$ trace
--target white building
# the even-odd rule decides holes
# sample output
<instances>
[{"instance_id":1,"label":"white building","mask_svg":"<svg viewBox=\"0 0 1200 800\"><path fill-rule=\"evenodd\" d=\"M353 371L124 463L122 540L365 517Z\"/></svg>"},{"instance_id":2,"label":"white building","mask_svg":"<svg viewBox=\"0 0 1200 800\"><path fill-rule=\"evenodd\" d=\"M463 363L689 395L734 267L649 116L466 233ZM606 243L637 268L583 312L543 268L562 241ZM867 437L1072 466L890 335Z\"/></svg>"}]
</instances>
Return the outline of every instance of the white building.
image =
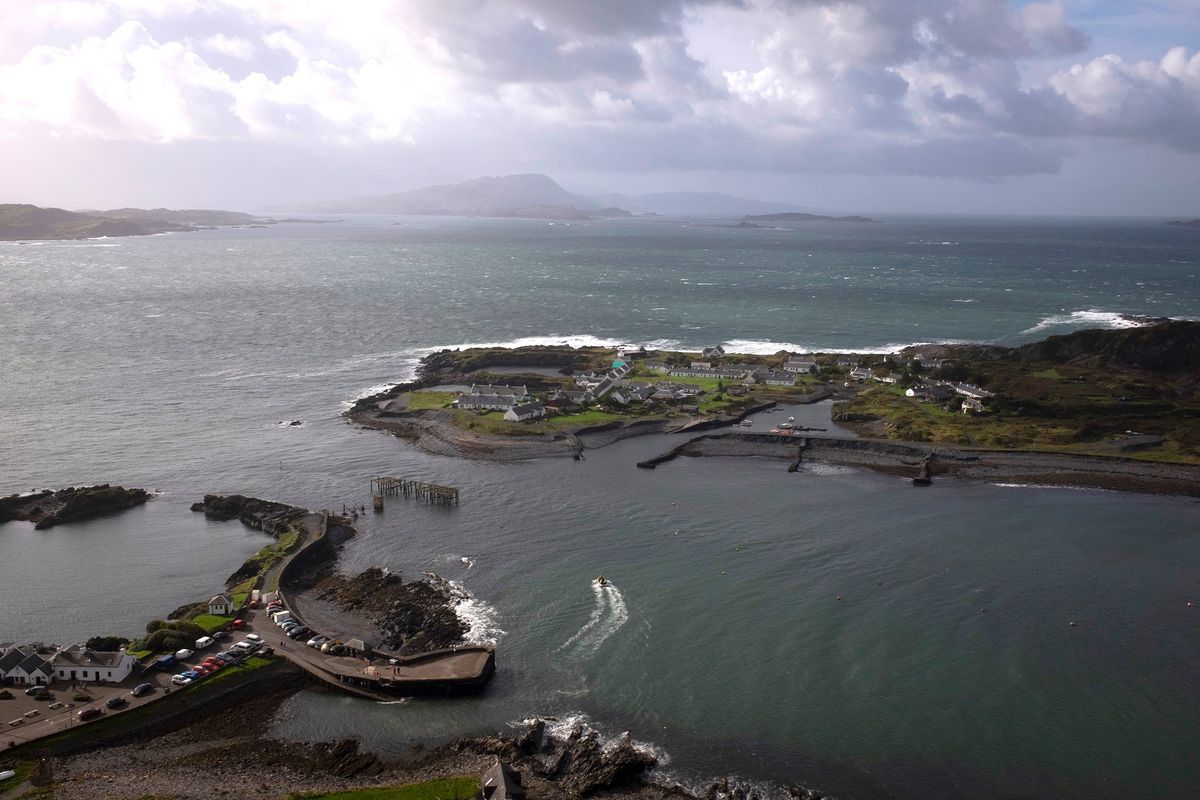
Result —
<instances>
[{"instance_id":1,"label":"white building","mask_svg":"<svg viewBox=\"0 0 1200 800\"><path fill-rule=\"evenodd\" d=\"M526 404L514 406L506 411L503 418L508 421L519 422L540 418L546 416L546 408L540 403L528 403Z\"/></svg>"},{"instance_id":2,"label":"white building","mask_svg":"<svg viewBox=\"0 0 1200 800\"><path fill-rule=\"evenodd\" d=\"M211 598L208 602L208 614L218 616L227 616L233 614L234 610L232 600L224 594L220 594Z\"/></svg>"},{"instance_id":3,"label":"white building","mask_svg":"<svg viewBox=\"0 0 1200 800\"><path fill-rule=\"evenodd\" d=\"M483 410L506 410L517 403L518 399L515 395L489 395L463 394L454 403L455 407L460 409Z\"/></svg>"},{"instance_id":4,"label":"white building","mask_svg":"<svg viewBox=\"0 0 1200 800\"><path fill-rule=\"evenodd\" d=\"M93 651L78 644L60 650L52 659L55 679L74 682L91 682L100 681L118 683L124 680L130 675L137 663L133 656L125 652Z\"/></svg>"},{"instance_id":5,"label":"white building","mask_svg":"<svg viewBox=\"0 0 1200 800\"><path fill-rule=\"evenodd\" d=\"M816 361L812 359L802 358L794 358L788 360L783 367L784 371L794 373L805 373L814 374L819 372L819 367Z\"/></svg>"}]
</instances>

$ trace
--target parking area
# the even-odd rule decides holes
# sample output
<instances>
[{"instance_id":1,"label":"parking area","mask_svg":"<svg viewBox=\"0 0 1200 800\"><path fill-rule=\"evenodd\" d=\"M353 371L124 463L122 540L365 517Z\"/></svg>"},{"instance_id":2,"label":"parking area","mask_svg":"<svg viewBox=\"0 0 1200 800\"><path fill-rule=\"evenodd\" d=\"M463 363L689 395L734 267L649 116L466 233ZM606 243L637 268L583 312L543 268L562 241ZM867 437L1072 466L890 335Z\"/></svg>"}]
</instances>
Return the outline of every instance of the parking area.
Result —
<instances>
[{"instance_id":1,"label":"parking area","mask_svg":"<svg viewBox=\"0 0 1200 800\"><path fill-rule=\"evenodd\" d=\"M244 640L245 636L235 635L176 662L165 670L147 666L138 667L127 679L119 683L91 682L80 685L58 680L36 696L26 693L27 685L1 686L12 696L0 700L0 753L12 746L88 724L93 721L127 713L167 696L184 691L190 686L241 662L254 653L268 650L257 645L233 651L221 649ZM198 667L204 673L186 682L172 679L181 672L189 672ZM219 652L228 654L219 668L205 668L205 660L215 660ZM132 691L145 684L151 687L135 696ZM79 719L82 711L86 718Z\"/></svg>"},{"instance_id":2,"label":"parking area","mask_svg":"<svg viewBox=\"0 0 1200 800\"><path fill-rule=\"evenodd\" d=\"M41 699L25 694L26 686L4 686L13 697L0 700L0 752L8 748L12 742L18 744L85 724L77 715L86 709L96 709L100 712L95 718L123 713L159 699L169 687L167 675L150 669L143 674L137 670L125 681L116 684L96 682L74 687L66 682L56 682L46 689ZM131 695L133 689L143 683L151 684L151 691L139 697ZM110 702L117 707L108 707Z\"/></svg>"}]
</instances>

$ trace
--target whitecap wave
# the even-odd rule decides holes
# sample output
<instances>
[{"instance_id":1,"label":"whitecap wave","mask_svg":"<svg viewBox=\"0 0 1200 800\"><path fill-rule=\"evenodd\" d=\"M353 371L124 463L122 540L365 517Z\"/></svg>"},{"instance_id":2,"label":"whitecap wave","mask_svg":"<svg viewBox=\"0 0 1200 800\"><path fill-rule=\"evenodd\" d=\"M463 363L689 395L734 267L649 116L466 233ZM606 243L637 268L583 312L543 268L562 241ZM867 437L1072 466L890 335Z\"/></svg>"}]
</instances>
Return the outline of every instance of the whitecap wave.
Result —
<instances>
[{"instance_id":1,"label":"whitecap wave","mask_svg":"<svg viewBox=\"0 0 1200 800\"><path fill-rule=\"evenodd\" d=\"M595 604L587 622L558 649L584 657L592 655L629 620L629 612L623 596L618 588L610 582L604 585L593 582L592 587L595 598Z\"/></svg>"},{"instance_id":2,"label":"whitecap wave","mask_svg":"<svg viewBox=\"0 0 1200 800\"><path fill-rule=\"evenodd\" d=\"M508 633L498 626L498 612L496 608L470 594L460 582L446 580L432 573L425 573L430 581L446 587L452 598L455 613L468 629L464 637L467 643L478 645L496 645L500 637Z\"/></svg>"},{"instance_id":3,"label":"whitecap wave","mask_svg":"<svg viewBox=\"0 0 1200 800\"><path fill-rule=\"evenodd\" d=\"M786 351L799 353L846 354L875 354L880 355L896 353L906 348L932 345L964 345L977 343L972 341L947 339L878 345L849 348L832 348L815 345L757 340L742 340L736 339L721 343L729 354L772 355L780 351Z\"/></svg>"},{"instance_id":4,"label":"whitecap wave","mask_svg":"<svg viewBox=\"0 0 1200 800\"><path fill-rule=\"evenodd\" d=\"M478 348L513 348L543 346L568 346L573 348L598 347L643 346L650 350L677 349L683 345L677 340L661 339L639 342L595 336L588 334L567 334L561 335L531 336L502 341L460 343L451 345L443 345L421 348L416 352L425 353L433 353L448 349L454 350Z\"/></svg>"},{"instance_id":5,"label":"whitecap wave","mask_svg":"<svg viewBox=\"0 0 1200 800\"><path fill-rule=\"evenodd\" d=\"M1035 325L1023 331L1022 334L1031 334L1057 327L1083 327L1117 329L1143 327L1150 323L1131 318L1126 314L1098 309L1086 309L1045 317Z\"/></svg>"}]
</instances>

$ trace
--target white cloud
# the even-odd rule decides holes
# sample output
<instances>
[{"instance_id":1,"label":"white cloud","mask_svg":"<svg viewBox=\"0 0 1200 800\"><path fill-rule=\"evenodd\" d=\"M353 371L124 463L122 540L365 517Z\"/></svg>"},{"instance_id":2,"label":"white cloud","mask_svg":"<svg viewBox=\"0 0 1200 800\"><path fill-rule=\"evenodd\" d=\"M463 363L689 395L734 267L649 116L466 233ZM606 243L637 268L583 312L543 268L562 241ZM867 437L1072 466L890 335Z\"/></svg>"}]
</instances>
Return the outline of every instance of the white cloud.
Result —
<instances>
[{"instance_id":1,"label":"white cloud","mask_svg":"<svg viewBox=\"0 0 1200 800\"><path fill-rule=\"evenodd\" d=\"M1022 65L1081 52L1088 38L1071 23L1062 0L1016 4L1007 0L617 0L443 0L439 3L368 0L347 4L277 0L60 0L35 4L35 12L0 37L0 125L37 125L58 135L164 142L195 140L318 141L352 146L376 142L419 142L424 124L436 118L439 132L453 129L464 147L479 146L497 129L524 130L531 145L610 161L622 146L658 152L658 142L688 137L688 145L661 157L711 169L731 160L727 144L773 154L748 168L843 169L858 163L881 169L892 156L902 170L940 174L949 165L965 174L989 177L1056 169L1063 156L1058 137L1116 136L1194 151L1200 144L1200 56L1178 47L1156 62L1097 57L1030 84ZM970 152L991 163L971 164ZM935 153L954 154L939 165Z\"/></svg>"},{"instance_id":2,"label":"white cloud","mask_svg":"<svg viewBox=\"0 0 1200 800\"><path fill-rule=\"evenodd\" d=\"M202 39L201 44L203 48L228 57L244 61L250 60L255 52L255 45L248 40L237 36L228 36L218 33Z\"/></svg>"}]
</instances>

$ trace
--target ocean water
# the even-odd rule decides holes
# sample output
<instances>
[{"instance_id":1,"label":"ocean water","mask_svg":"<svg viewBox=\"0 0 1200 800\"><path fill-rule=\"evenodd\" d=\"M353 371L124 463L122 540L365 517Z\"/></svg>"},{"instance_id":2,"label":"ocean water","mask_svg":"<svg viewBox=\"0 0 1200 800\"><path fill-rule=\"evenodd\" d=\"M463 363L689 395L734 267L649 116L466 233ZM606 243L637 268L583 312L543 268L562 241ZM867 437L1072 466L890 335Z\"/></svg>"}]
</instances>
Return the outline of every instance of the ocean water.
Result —
<instances>
[{"instance_id":1,"label":"ocean water","mask_svg":"<svg viewBox=\"0 0 1200 800\"><path fill-rule=\"evenodd\" d=\"M590 451L585 461L490 464L426 455L389 436L348 426L338 414L368 389L408 377L423 352L467 343L636 342L697 348L720 341L754 353L779 349L880 350L917 341L997 341L1008 345L1089 326L1121 326L1121 313L1200 317L1200 235L1151 220L890 219L878 226L817 225L797 231L746 230L705 222L635 220L585 224L378 217L319 224L82 242L0 246L0 492L108 481L162 490L143 510L42 532L14 523L0 528L0 639L74 640L95 633L137 633L147 620L209 593L264 539L236 523L209 523L186 507L207 492L243 492L317 508L366 503L369 477L396 473L461 486L463 505L450 511L396 502L364 520L342 556L346 571L380 563L410 576L434 570L467 589L474 636L499 644L498 677L482 697L380 705L306 692L280 710L278 736L361 736L366 746L400 756L415 743L510 726L535 713L588 722L608 735L625 730L662 756L664 776L697 785L725 773L773 791L794 782L857 798L1193 798L1200 790L1200 696L1195 683L1200 585L1200 504L1180 499L939 481L930 491L859 470L811 466L789 475L782 464L754 459L680 459L649 473L632 465L678 442L660 435ZM827 404L797 414L809 425L826 424Z\"/></svg>"}]
</instances>

